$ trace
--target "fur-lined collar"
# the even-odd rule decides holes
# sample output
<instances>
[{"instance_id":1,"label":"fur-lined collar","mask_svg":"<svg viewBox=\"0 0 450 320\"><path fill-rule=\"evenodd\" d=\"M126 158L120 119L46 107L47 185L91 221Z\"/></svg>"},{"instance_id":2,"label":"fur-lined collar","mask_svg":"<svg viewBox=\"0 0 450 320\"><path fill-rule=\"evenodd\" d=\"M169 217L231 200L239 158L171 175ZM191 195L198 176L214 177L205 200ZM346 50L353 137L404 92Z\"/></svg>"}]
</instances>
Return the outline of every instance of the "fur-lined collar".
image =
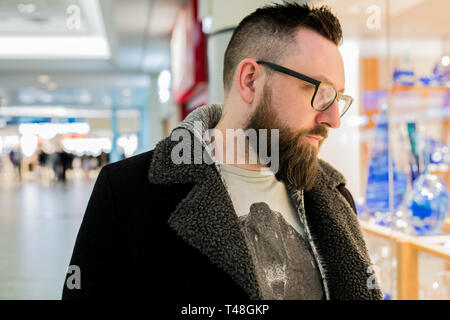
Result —
<instances>
[{"instance_id":1,"label":"fur-lined collar","mask_svg":"<svg viewBox=\"0 0 450 320\"><path fill-rule=\"evenodd\" d=\"M162 141L156 146L153 163L158 167L169 171L153 171L151 175L153 182L159 184L173 184L180 183L197 182L203 179L202 172L203 165L187 165L183 164L177 165L172 162L170 156L170 151L177 142L170 141L170 136ZM198 108L189 114L184 121L180 123L177 127L172 130L172 134L176 129L185 129L192 133L194 137L201 141L204 131L198 131L198 127L194 126L195 121L200 121L203 129L213 128L219 122L222 111L222 105L216 104L212 104ZM336 187L341 184L347 184L344 176L324 160L319 159L319 164L318 181L332 187Z\"/></svg>"}]
</instances>

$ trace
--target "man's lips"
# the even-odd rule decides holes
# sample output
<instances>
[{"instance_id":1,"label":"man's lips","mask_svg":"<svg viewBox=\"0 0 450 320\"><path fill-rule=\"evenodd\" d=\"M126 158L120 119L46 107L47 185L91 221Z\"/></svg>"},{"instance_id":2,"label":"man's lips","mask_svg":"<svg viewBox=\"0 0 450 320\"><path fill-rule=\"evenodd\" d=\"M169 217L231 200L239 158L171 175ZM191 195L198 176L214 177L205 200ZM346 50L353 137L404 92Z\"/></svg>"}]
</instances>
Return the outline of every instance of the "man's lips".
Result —
<instances>
[{"instance_id":1,"label":"man's lips","mask_svg":"<svg viewBox=\"0 0 450 320\"><path fill-rule=\"evenodd\" d=\"M306 138L313 144L317 146L318 146L321 140L323 140L323 137L319 136L311 135L307 135Z\"/></svg>"}]
</instances>

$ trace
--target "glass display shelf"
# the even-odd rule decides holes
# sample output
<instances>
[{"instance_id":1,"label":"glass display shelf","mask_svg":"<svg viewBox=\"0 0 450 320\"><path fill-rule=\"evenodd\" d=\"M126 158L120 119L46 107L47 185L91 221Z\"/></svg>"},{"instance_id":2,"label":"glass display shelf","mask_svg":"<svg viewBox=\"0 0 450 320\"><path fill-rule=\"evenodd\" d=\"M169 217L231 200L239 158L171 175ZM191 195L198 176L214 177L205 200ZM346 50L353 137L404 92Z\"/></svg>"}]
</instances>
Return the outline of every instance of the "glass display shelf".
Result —
<instances>
[{"instance_id":1,"label":"glass display shelf","mask_svg":"<svg viewBox=\"0 0 450 320\"><path fill-rule=\"evenodd\" d=\"M448 217L441 230L443 234L438 236L414 236L366 221L360 221L363 232L375 271L380 281L381 287L386 299L410 300L425 299L439 299L446 300L450 299L450 220Z\"/></svg>"}]
</instances>

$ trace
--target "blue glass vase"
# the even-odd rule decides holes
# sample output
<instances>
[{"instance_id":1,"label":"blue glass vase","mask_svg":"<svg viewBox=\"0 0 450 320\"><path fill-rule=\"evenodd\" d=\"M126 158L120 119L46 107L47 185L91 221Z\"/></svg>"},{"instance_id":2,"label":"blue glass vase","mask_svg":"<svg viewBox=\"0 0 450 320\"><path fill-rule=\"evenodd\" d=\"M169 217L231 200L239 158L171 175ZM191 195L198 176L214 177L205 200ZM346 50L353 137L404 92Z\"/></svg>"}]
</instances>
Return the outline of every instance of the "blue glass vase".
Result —
<instances>
[{"instance_id":1,"label":"blue glass vase","mask_svg":"<svg viewBox=\"0 0 450 320\"><path fill-rule=\"evenodd\" d=\"M391 222L389 203L389 159L388 144L389 136L387 116L386 110L380 114L379 121L375 129L375 134L371 152L371 157L369 166L368 179L366 190L365 204L363 209L365 215L361 214L360 217L365 217L369 215L375 218L375 223L385 226L389 226ZM394 161L392 161L393 177L393 207L395 212L402 203L407 188L408 179L406 175L398 169Z\"/></svg>"},{"instance_id":2,"label":"blue glass vase","mask_svg":"<svg viewBox=\"0 0 450 320\"><path fill-rule=\"evenodd\" d=\"M442 178L436 175L430 174L423 174L417 178L414 182L412 190L405 196L405 206L407 211L408 221L410 225L418 236L439 234L439 230L444 223L449 207L449 198L447 188Z\"/></svg>"}]
</instances>

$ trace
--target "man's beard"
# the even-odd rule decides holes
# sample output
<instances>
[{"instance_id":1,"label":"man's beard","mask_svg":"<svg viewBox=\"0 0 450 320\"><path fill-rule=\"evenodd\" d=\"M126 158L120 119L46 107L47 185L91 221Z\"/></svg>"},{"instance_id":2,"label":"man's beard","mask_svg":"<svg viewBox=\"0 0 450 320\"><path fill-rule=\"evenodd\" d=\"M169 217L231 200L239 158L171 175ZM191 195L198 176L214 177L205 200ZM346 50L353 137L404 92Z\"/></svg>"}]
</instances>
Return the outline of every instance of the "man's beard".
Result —
<instances>
[{"instance_id":1,"label":"man's beard","mask_svg":"<svg viewBox=\"0 0 450 320\"><path fill-rule=\"evenodd\" d=\"M270 89L266 86L264 89L263 98L260 104L259 104L247 123L245 130L254 128L257 132L257 146L252 146L253 150L256 150L259 156L259 142L260 138L258 129L267 129L268 133L267 144L267 154L270 158L271 146L271 129L279 129L279 170L275 174L276 178L297 189L310 190L314 186L318 172L318 153L321 145L328 135L328 129L323 126L317 126L310 130L303 130L296 133L286 126L281 124L276 113L271 106L271 98ZM308 135L318 135L323 137L324 139L320 141L318 147L311 144L304 139Z\"/></svg>"}]
</instances>

